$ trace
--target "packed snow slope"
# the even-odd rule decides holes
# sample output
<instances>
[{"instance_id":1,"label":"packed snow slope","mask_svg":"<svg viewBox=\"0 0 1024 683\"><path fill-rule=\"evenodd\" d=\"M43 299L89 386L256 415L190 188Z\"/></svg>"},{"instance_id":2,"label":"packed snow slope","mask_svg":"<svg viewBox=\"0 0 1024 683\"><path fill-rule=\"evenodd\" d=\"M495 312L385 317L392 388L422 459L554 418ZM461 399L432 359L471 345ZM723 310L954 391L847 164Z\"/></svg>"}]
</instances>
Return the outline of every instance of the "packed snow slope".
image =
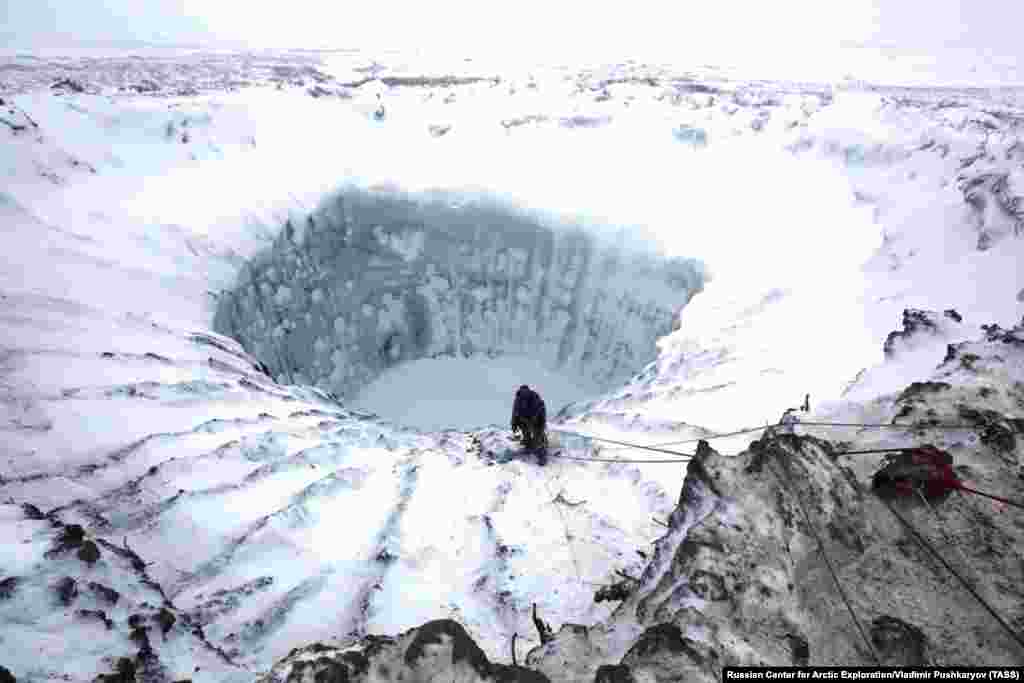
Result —
<instances>
[{"instance_id":1,"label":"packed snow slope","mask_svg":"<svg viewBox=\"0 0 1024 683\"><path fill-rule=\"evenodd\" d=\"M654 669L652 639L678 654L700 639L717 653L702 671L709 677L723 661L777 661L791 653L763 635L784 622L813 663L867 663L840 612L815 611L788 586L828 587L807 531L761 517L764 503L785 494L767 480L748 486L747 460L700 459L723 485L707 496L692 465L683 494L682 466L555 459L542 469L500 430L421 432L358 411L313 382L331 378L327 351L282 362L251 353L267 335L234 340L213 330L218 310L271 254L287 263L297 291L334 272L311 264L286 231L321 216L345 191L431 202L439 191L533 215L538 233L583 231L597 243L622 236L624 254L653 249L663 260L697 257L707 264L702 288L659 340L660 321L648 324L656 356L620 389L566 411L559 428L644 441L685 439L772 420L810 391L817 416L884 421L905 410L907 385L932 378L952 387L928 409L973 420L992 444L954 433L944 445L967 459L981 485L1018 498L1020 375L1018 331L979 340L979 324L1014 325L1024 311L1018 91L888 88L842 90L821 85L730 81L644 64L502 75L405 71L365 60L345 75L307 55L191 57L153 68L139 59L9 60L0 74L14 86L0 98L4 261L0 262L0 524L7 543L0 558L0 664L20 680L66 679L254 681L295 648L318 642L296 658L361 642L364 652L338 656L361 666L385 642L364 635L405 631L398 658L409 668L440 639L477 662L506 661L513 633L522 652L537 645L530 608L551 624L601 625L615 636L591 641L571 626L528 658L552 680L594 680L599 665ZM850 563L851 581L885 568L901 574L905 605L882 607L939 643L978 631L978 651L996 664L1020 657L965 600L927 611L939 584L916 582L926 560L915 556L892 562L878 544L878 565ZM864 542L895 533L854 501L848 473L828 457L828 442L766 438L761 448L801 461L841 536L853 524ZM988 529L1001 560L967 558L977 578L1019 630L1019 525L963 510L963 534ZM718 605L718 579L692 577L687 531L700 523L719 529L707 548L746 547L760 585L729 583L752 567L716 571L731 599ZM632 288L611 281L609 291L665 306L663 279L632 277ZM638 577L639 589L615 611L593 591L622 578L616 571ZM383 314L374 310L370 329L349 314L341 331L377 339ZM562 434L563 456L593 457L594 443ZM388 278L407 248L377 239ZM537 339L540 358L559 368L561 342ZM457 620L481 648L473 651L448 622L408 632L439 617ZM904 333L882 347L906 308L959 312L907 315ZM747 589L771 601L766 618L745 610ZM967 342L961 365L940 367L949 346ZM864 444L876 432L815 435ZM260 318L284 329L285 301ZM724 455L742 452L748 439L714 444ZM613 357L642 363L640 351L600 357L599 370ZM888 591L866 582L865 601ZM294 657L271 680L295 674ZM314 351L320 335L301 334ZM413 257L410 273L428 270Z\"/></svg>"}]
</instances>

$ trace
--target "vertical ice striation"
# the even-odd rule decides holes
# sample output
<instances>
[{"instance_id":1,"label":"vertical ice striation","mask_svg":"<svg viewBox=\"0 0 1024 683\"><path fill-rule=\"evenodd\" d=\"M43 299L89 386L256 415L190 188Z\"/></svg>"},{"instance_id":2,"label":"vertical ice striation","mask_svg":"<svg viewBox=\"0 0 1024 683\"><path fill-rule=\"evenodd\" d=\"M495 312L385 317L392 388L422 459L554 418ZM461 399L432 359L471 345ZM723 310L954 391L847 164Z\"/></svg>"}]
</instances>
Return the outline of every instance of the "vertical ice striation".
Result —
<instances>
[{"instance_id":1,"label":"vertical ice striation","mask_svg":"<svg viewBox=\"0 0 1024 683\"><path fill-rule=\"evenodd\" d=\"M552 227L522 212L480 200L455 204L446 194L420 199L376 192L350 190L340 192L303 220L288 220L271 250L247 263L233 291L223 298L215 319L215 329L235 337L285 381L313 384L341 395L353 395L387 368L422 357L517 354L538 358L551 368L600 389L622 382L656 356L655 340L671 331L675 316L703 284L696 262L664 259L653 250L626 249L601 233L576 227Z\"/></svg>"}]
</instances>

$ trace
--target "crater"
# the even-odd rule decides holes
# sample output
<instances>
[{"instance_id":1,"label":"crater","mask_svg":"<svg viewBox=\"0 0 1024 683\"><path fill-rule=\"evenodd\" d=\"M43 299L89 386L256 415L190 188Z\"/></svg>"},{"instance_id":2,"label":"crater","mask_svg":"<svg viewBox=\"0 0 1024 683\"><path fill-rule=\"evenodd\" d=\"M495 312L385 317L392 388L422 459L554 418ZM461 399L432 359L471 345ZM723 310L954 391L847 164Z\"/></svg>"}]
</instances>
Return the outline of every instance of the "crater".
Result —
<instances>
[{"instance_id":1,"label":"crater","mask_svg":"<svg viewBox=\"0 0 1024 683\"><path fill-rule=\"evenodd\" d=\"M313 385L405 425L427 429L474 427L507 422L515 389L523 383L538 387L553 415L564 403L590 397L620 385L656 357L655 340L671 331L678 312L703 286L702 265L694 259L669 258L629 229L551 218L490 197L439 191L415 195L389 190L347 188L332 194L311 214L285 222L271 246L244 265L234 288L221 297L214 321L216 331L235 337L283 383Z\"/></svg>"}]
</instances>

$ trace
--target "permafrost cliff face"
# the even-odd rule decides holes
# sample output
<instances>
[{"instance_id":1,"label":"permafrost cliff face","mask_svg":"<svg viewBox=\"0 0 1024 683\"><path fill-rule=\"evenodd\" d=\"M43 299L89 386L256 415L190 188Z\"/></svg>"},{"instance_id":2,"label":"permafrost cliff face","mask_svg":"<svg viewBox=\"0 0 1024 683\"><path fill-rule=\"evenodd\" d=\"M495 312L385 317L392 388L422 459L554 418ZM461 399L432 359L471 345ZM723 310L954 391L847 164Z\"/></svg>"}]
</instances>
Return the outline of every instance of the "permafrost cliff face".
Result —
<instances>
[{"instance_id":1,"label":"permafrost cliff face","mask_svg":"<svg viewBox=\"0 0 1024 683\"><path fill-rule=\"evenodd\" d=\"M342 193L302 221L289 222L269 253L253 260L243 271L237 289L221 299L214 328L239 340L282 380L313 385L349 397L391 366L423 357L516 354L531 356L597 390L619 384L656 355L654 341L669 332L677 312L701 288L702 274L696 261L668 260L592 231L544 226L537 220L500 207L454 199L414 200L388 194L352 191Z\"/></svg>"}]
</instances>

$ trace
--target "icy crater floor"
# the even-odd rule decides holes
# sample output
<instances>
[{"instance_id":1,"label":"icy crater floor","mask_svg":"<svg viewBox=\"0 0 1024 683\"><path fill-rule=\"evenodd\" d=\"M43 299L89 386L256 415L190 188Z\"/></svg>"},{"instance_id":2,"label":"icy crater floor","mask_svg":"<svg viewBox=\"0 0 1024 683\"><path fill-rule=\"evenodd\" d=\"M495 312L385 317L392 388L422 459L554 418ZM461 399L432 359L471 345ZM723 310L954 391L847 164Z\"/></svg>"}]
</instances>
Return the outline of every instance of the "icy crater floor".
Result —
<instances>
[{"instance_id":1,"label":"icy crater floor","mask_svg":"<svg viewBox=\"0 0 1024 683\"><path fill-rule=\"evenodd\" d=\"M478 183L552 209L660 222L661 238L677 237L677 253L707 258L719 276L684 311L679 328L659 340L656 359L621 390L578 407L561 426L631 439L672 440L774 420L812 385L814 406L882 357L882 342L905 307L960 310L963 326L919 345L852 386L859 403L929 376L950 343L975 337L980 323L1013 324L1024 311L1019 220L1021 110L1014 90L910 89L847 92L820 86L737 82L636 65L502 81L372 80L316 90L320 69L255 78L248 89L220 78L246 60L217 59L201 96L175 94L178 83L147 65L155 90L124 64L145 60L84 60L75 71L65 62L8 61L3 72L22 94L2 97L0 235L11 258L0 260L0 535L15 540L0 551L0 663L27 681L62 675L82 682L115 669L117 657L141 658L156 680L251 681L289 650L313 641L344 643L370 632L391 633L447 615L463 623L492 660L505 661L512 632L524 651L537 644L528 612L533 602L552 625L602 623L613 608L592 602L594 589L624 573L668 578L657 599L675 610L667 556L685 540L680 524L664 541L657 567L646 562L678 498L683 466L557 461L541 469L499 430L423 433L379 421L334 400L321 389L273 382L237 342L210 332L221 293L234 286L245 263L275 243L288 219L305 220L345 178L368 187L388 180L410 190ZM47 556L69 524L80 524L100 557L69 546ZM891 417L892 396L878 408L839 403L827 416ZM33 91L72 74L84 80L86 95ZM621 655L636 634L634 623L616 634L607 652ZM593 455L592 445L565 440L569 454ZM376 91L383 91L388 118L375 122ZM135 83L148 95L127 97L116 88ZM171 59L168 69L179 76L190 69ZM165 632L161 606L177 617Z\"/></svg>"},{"instance_id":2,"label":"icy crater floor","mask_svg":"<svg viewBox=\"0 0 1024 683\"><path fill-rule=\"evenodd\" d=\"M526 382L541 394L552 415L566 405L594 396L596 392L578 387L571 379L548 370L540 361L528 357L498 356L488 357L422 359L402 364L387 371L358 394L350 403L355 408L379 415L395 423L427 431L454 429L468 431L489 426L503 426L509 423L511 412L509 395Z\"/></svg>"}]
</instances>

